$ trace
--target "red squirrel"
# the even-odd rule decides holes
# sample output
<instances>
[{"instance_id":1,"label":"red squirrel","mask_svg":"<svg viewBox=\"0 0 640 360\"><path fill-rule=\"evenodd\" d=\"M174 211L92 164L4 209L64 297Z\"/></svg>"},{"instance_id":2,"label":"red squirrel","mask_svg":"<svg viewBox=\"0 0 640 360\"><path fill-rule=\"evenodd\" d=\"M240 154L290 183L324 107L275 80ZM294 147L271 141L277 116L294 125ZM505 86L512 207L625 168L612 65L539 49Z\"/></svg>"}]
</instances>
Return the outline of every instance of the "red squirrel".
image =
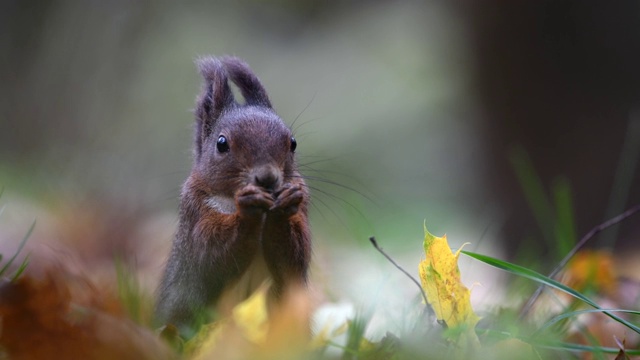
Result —
<instances>
[{"instance_id":1,"label":"red squirrel","mask_svg":"<svg viewBox=\"0 0 640 360\"><path fill-rule=\"evenodd\" d=\"M295 153L297 144L292 132L275 112L264 88L246 63L236 57L207 57L196 62L205 82L195 109L194 161L190 175L182 187L178 228L159 288L156 309L157 319L164 324L173 324L181 330L194 330L204 311L216 305L227 291L235 291L238 302L245 298L269 276L272 280L270 293L275 300L290 286L305 286L311 254L311 240L308 221L309 192L296 164ZM237 86L245 101L241 104L236 102L228 80Z\"/></svg>"}]
</instances>

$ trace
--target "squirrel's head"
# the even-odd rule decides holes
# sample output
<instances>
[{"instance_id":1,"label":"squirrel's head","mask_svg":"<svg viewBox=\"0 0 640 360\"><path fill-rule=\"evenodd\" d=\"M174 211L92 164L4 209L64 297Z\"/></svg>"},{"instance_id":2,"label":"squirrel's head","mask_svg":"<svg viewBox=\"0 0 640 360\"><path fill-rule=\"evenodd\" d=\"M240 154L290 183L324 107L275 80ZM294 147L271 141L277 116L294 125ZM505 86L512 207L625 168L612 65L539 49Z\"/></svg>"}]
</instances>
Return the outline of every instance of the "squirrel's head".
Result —
<instances>
[{"instance_id":1,"label":"squirrel's head","mask_svg":"<svg viewBox=\"0 0 640 360\"><path fill-rule=\"evenodd\" d=\"M194 153L195 161L194 170L215 194L232 197L235 191L248 184L253 184L264 188L269 191L276 191L290 178L298 175L296 170L294 153L297 145L291 131L274 111L265 89L246 63L235 57L214 58L208 57L198 60L198 66L204 79L204 85L195 110L196 123ZM229 79L237 86L245 101L242 105L236 101L229 85Z\"/></svg>"}]
</instances>

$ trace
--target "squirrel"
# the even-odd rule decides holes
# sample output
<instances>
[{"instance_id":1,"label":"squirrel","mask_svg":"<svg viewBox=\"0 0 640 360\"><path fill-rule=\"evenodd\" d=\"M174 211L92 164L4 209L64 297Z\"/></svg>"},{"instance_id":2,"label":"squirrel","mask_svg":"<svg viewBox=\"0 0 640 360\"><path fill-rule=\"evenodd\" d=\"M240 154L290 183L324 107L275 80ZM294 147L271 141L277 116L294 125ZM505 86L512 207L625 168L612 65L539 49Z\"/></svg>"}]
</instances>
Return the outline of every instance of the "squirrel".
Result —
<instances>
[{"instance_id":1,"label":"squirrel","mask_svg":"<svg viewBox=\"0 0 640 360\"><path fill-rule=\"evenodd\" d=\"M234 292L229 298L232 305L245 299L267 278L271 278L270 299L277 300L291 286L305 286L311 254L311 239L308 220L309 191L296 165L295 151L297 143L290 129L274 111L265 89L246 63L237 57L208 57L197 60L197 64L204 81L202 92L197 99L195 113L194 159L191 172L182 187L179 216L179 224L159 287L155 318L162 324L173 324L180 332L197 330L204 311L220 304L225 293ZM244 99L244 104L236 102L228 81L235 83Z\"/></svg>"}]
</instances>

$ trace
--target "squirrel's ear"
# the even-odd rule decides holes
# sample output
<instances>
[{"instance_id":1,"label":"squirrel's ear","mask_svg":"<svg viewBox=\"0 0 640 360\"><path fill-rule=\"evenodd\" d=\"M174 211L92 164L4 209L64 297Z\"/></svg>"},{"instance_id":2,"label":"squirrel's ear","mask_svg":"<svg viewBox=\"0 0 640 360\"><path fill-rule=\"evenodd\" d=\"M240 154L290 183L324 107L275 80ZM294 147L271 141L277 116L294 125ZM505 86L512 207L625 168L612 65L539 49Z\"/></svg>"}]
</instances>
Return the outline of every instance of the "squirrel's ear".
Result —
<instances>
[{"instance_id":1,"label":"squirrel's ear","mask_svg":"<svg viewBox=\"0 0 640 360\"><path fill-rule=\"evenodd\" d=\"M197 60L196 63L204 80L204 84L202 92L198 98L195 111L196 121L196 132L195 136L196 148L196 155L199 158L204 140L211 135L211 132L221 113L228 107L234 104L233 94L228 84L226 73L220 60L212 57L205 57Z\"/></svg>"},{"instance_id":2,"label":"squirrel's ear","mask_svg":"<svg viewBox=\"0 0 640 360\"><path fill-rule=\"evenodd\" d=\"M227 82L227 76L220 60L211 57L197 59L196 63L204 80L204 84L195 109L196 121L195 148L197 159L202 152L202 144L206 138L210 135L216 122L225 109L234 104L233 94Z\"/></svg>"},{"instance_id":3,"label":"squirrel's ear","mask_svg":"<svg viewBox=\"0 0 640 360\"><path fill-rule=\"evenodd\" d=\"M273 107L272 106L266 91L260 82L258 78L244 61L235 57L223 57L222 61L229 77L238 87L245 100L247 105L263 106L269 108Z\"/></svg>"}]
</instances>

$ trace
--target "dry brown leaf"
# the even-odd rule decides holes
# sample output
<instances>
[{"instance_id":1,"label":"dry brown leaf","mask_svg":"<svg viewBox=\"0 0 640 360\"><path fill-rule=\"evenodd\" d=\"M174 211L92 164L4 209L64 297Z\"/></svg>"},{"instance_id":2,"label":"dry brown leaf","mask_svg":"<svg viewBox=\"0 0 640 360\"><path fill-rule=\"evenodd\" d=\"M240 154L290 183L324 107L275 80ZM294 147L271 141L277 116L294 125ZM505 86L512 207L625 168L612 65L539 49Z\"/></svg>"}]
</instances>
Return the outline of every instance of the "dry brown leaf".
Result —
<instances>
[{"instance_id":1,"label":"dry brown leaf","mask_svg":"<svg viewBox=\"0 0 640 360\"><path fill-rule=\"evenodd\" d=\"M75 302L73 295L82 292L77 289L71 290L62 275L49 272L42 280L24 276L15 282L4 282L0 287L0 346L5 355L12 359L116 359L120 360L135 359L169 359L175 355L151 330L138 326L126 318L108 313L110 301L100 302L101 293L92 293L96 288L86 287L79 302Z\"/></svg>"}]
</instances>

